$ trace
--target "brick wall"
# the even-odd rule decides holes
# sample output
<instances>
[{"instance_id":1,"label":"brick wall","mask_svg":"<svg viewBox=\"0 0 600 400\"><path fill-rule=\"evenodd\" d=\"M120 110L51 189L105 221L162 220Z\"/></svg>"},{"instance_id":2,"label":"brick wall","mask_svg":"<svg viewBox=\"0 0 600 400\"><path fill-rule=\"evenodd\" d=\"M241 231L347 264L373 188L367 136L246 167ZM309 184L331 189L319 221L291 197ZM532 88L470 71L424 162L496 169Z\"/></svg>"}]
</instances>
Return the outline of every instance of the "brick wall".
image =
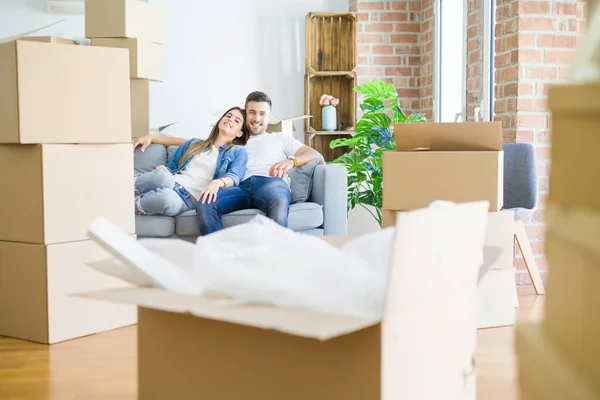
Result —
<instances>
[{"instance_id":1,"label":"brick wall","mask_svg":"<svg viewBox=\"0 0 600 400\"><path fill-rule=\"evenodd\" d=\"M425 113L428 119L433 119L434 87L434 60L435 48L434 50L435 34L434 0L422 0L421 4L422 8L420 13L421 17L421 78L420 105L419 112Z\"/></svg>"},{"instance_id":2,"label":"brick wall","mask_svg":"<svg viewBox=\"0 0 600 400\"><path fill-rule=\"evenodd\" d=\"M539 204L532 217L526 224L527 232L540 269L545 269L544 241L545 233L544 208L548 192L548 180L550 165L550 141L549 112L547 108L547 92L550 85L560 83L568 79L577 44L585 30L586 0L573 0L569 2L552 0L540 1L517 1L497 0L496 44L496 119L501 120L503 125L504 138L506 142L531 143L535 145L538 162L538 182ZM520 269L518 277L518 283L529 283L529 278L523 269L524 263L517 251L516 267Z\"/></svg>"},{"instance_id":3,"label":"brick wall","mask_svg":"<svg viewBox=\"0 0 600 400\"><path fill-rule=\"evenodd\" d=\"M350 3L350 10L357 12L358 23L357 32L357 71L359 84L372 80L381 79L394 84L397 89L401 105L406 110L410 112L420 111L421 87L421 0L377 1L358 0Z\"/></svg>"},{"instance_id":4,"label":"brick wall","mask_svg":"<svg viewBox=\"0 0 600 400\"><path fill-rule=\"evenodd\" d=\"M467 7L467 88L467 94L466 98L467 104L467 121L475 120L475 108L480 106L481 101L483 97L483 43L484 39L483 24L484 15L483 4L483 0L468 0Z\"/></svg>"}]
</instances>

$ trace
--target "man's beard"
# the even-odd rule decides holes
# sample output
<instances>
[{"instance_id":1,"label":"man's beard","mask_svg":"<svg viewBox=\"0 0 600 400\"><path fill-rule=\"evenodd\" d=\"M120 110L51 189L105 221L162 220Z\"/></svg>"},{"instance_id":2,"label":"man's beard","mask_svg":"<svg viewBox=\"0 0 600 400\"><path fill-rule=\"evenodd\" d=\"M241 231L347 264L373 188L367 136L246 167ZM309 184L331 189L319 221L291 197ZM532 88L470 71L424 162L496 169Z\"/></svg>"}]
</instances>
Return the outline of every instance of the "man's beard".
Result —
<instances>
[{"instance_id":1,"label":"man's beard","mask_svg":"<svg viewBox=\"0 0 600 400\"><path fill-rule=\"evenodd\" d=\"M259 135L265 132L266 130L267 129L263 126L260 127L255 130L248 128L251 135Z\"/></svg>"}]
</instances>

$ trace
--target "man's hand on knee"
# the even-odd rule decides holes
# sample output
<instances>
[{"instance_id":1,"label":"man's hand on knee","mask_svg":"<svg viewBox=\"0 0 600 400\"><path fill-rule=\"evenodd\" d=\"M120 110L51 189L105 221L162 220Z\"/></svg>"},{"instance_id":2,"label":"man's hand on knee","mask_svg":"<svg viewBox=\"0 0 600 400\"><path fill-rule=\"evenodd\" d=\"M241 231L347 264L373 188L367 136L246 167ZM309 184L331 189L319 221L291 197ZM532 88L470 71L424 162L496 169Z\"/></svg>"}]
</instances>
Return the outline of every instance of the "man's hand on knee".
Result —
<instances>
[{"instance_id":1,"label":"man's hand on knee","mask_svg":"<svg viewBox=\"0 0 600 400\"><path fill-rule=\"evenodd\" d=\"M293 160L288 159L283 161L282 161L275 164L271 167L269 171L269 175L272 177L276 177L283 178L288 172L288 171L294 167L294 163Z\"/></svg>"}]
</instances>

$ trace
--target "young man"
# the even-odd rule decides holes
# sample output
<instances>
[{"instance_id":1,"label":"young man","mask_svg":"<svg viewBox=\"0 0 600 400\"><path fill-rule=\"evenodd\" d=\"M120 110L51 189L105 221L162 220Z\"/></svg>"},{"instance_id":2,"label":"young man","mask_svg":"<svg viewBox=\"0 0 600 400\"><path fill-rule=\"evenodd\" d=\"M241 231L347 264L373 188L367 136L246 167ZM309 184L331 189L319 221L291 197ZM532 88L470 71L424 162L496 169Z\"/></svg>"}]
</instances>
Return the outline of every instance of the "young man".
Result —
<instances>
[{"instance_id":1,"label":"young man","mask_svg":"<svg viewBox=\"0 0 600 400\"><path fill-rule=\"evenodd\" d=\"M272 102L267 94L258 91L250 93L247 97L245 104L247 128L250 134L246 147L248 158L247 170L238 187L227 187L219 190L215 201L208 203L197 202L195 206L198 216L200 233L204 235L223 229L221 216L237 210L255 208L260 209L269 217L284 227L288 227L288 218L291 195L287 172L292 168L303 165L314 159L324 164L323 156L315 150L303 144L287 133L265 133L272 116L271 112ZM180 145L184 139L163 137L147 137L136 139L134 146L142 145L144 149L151 141L165 145Z\"/></svg>"}]
</instances>

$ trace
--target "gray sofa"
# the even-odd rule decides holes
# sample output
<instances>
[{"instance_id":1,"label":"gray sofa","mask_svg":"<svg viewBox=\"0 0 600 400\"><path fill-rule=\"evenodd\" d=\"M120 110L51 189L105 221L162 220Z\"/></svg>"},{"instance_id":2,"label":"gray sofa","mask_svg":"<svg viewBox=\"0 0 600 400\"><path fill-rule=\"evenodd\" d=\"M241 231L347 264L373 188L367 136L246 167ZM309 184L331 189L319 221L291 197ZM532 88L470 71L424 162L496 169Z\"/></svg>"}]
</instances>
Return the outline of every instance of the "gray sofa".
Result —
<instances>
[{"instance_id":1,"label":"gray sofa","mask_svg":"<svg viewBox=\"0 0 600 400\"><path fill-rule=\"evenodd\" d=\"M312 187L308 201L291 204L288 223L290 228L297 232L323 236L347 236L347 171L343 166L329 164L315 166L312 182ZM193 241L200 235L195 211L189 211L176 217L135 215L136 233L139 238L171 238L175 237ZM157 144L152 144L143 152L136 147L134 161L134 175L153 170L159 165L165 165L178 147L174 146L167 147ZM223 224L225 228L242 223L248 222L254 215L263 213L255 208L233 212L223 216Z\"/></svg>"}]
</instances>

